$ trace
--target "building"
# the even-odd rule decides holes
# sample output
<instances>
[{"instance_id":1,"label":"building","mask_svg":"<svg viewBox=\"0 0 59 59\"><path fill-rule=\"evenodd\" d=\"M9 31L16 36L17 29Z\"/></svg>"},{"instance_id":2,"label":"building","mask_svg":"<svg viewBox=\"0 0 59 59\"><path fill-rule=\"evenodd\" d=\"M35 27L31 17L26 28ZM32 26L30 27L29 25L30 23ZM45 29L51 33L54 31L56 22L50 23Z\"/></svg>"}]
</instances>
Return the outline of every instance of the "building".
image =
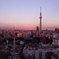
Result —
<instances>
[{"instance_id":1,"label":"building","mask_svg":"<svg viewBox=\"0 0 59 59\"><path fill-rule=\"evenodd\" d=\"M39 31L39 26L37 26L36 29L36 31Z\"/></svg>"},{"instance_id":2,"label":"building","mask_svg":"<svg viewBox=\"0 0 59 59\"><path fill-rule=\"evenodd\" d=\"M52 45L47 44L49 45L45 44L39 44L37 47L27 46L24 47L23 51L24 57L25 55L25 59L30 59L28 58L35 59L52 59L52 58L58 59L58 55L57 55L59 51L59 49L58 51L59 47L56 47ZM54 54L55 56L53 56ZM54 57L56 56L56 58Z\"/></svg>"}]
</instances>

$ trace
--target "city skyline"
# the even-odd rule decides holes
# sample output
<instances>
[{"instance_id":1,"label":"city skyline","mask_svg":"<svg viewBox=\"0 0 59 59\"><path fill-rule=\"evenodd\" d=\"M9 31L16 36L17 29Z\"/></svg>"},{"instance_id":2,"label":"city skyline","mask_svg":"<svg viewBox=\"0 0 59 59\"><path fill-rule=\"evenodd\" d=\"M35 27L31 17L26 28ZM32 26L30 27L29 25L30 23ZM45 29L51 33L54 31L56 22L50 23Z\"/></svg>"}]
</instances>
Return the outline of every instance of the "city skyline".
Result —
<instances>
[{"instance_id":1,"label":"city skyline","mask_svg":"<svg viewBox=\"0 0 59 59\"><path fill-rule=\"evenodd\" d=\"M57 0L50 0L52 1L48 0L49 1L45 0L44 1L42 0L0 0L0 9L1 7L0 12L0 28L10 28L14 26L15 28L22 29L36 29L36 26L40 26L39 25L40 18L39 20L40 14L40 5L42 8L42 23L43 29L51 29L58 28L59 26L59 22L58 24L59 20L59 15L58 17L59 13L59 6L58 8L59 2L58 4L59 1Z\"/></svg>"}]
</instances>

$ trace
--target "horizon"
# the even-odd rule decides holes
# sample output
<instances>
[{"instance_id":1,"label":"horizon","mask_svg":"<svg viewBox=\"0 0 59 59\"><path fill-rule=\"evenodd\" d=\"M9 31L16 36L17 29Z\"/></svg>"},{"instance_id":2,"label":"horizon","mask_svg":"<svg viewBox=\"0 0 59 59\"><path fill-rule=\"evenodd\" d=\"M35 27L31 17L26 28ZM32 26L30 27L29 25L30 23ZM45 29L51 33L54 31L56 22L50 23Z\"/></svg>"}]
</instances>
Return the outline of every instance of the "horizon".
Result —
<instances>
[{"instance_id":1,"label":"horizon","mask_svg":"<svg viewBox=\"0 0 59 59\"><path fill-rule=\"evenodd\" d=\"M41 30L47 30L45 29L50 30L55 30L56 28L59 29L59 27L45 27ZM27 29L21 28L17 27L19 28L15 27L14 28L16 30L36 30L36 26L35 29ZM0 27L0 29L1 29L4 30L2 29L8 30L13 28L14 27Z\"/></svg>"},{"instance_id":2,"label":"horizon","mask_svg":"<svg viewBox=\"0 0 59 59\"><path fill-rule=\"evenodd\" d=\"M39 20L40 14L40 5L42 8L42 27L43 31L45 29L53 30L51 29L59 28L59 15L58 17L59 13L59 5L58 7L59 3L58 4L59 1L58 0L54 1L56 0L49 1L51 0L46 1L48 0L43 0L45 1L41 0L40 1L38 0L24 0L26 1L22 0L0 0L0 28L3 29L8 29L14 27L17 29L25 29L30 30L28 29L35 30L37 25L38 27L39 25L40 18Z\"/></svg>"}]
</instances>

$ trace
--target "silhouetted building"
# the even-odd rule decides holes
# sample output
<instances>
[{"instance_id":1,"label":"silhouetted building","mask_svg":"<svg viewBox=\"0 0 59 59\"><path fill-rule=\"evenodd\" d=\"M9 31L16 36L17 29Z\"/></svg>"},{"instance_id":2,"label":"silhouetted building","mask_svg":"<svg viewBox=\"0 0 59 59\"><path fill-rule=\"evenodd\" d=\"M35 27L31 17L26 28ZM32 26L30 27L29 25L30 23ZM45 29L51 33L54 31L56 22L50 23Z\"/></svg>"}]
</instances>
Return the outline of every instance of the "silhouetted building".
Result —
<instances>
[{"instance_id":1,"label":"silhouetted building","mask_svg":"<svg viewBox=\"0 0 59 59\"><path fill-rule=\"evenodd\" d=\"M39 31L39 26L37 26L36 29L36 31Z\"/></svg>"},{"instance_id":2,"label":"silhouetted building","mask_svg":"<svg viewBox=\"0 0 59 59\"><path fill-rule=\"evenodd\" d=\"M57 28L55 28L55 32L57 32L58 34L59 30L58 28Z\"/></svg>"}]
</instances>

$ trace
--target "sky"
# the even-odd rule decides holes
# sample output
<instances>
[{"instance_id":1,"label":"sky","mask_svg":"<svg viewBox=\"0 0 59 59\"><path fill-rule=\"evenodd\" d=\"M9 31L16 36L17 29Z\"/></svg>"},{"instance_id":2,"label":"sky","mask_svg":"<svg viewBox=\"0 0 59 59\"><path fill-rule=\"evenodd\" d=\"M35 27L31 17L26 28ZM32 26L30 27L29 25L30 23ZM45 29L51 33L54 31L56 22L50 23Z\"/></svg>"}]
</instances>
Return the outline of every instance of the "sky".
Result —
<instances>
[{"instance_id":1,"label":"sky","mask_svg":"<svg viewBox=\"0 0 59 59\"><path fill-rule=\"evenodd\" d=\"M37 28L35 27L40 25L39 24L40 18L39 20L40 14L40 6L42 10L42 29L50 29L59 28L59 0L0 0L0 28L9 28L7 29L14 27L17 29L32 29L30 30L34 29L33 30Z\"/></svg>"}]
</instances>

